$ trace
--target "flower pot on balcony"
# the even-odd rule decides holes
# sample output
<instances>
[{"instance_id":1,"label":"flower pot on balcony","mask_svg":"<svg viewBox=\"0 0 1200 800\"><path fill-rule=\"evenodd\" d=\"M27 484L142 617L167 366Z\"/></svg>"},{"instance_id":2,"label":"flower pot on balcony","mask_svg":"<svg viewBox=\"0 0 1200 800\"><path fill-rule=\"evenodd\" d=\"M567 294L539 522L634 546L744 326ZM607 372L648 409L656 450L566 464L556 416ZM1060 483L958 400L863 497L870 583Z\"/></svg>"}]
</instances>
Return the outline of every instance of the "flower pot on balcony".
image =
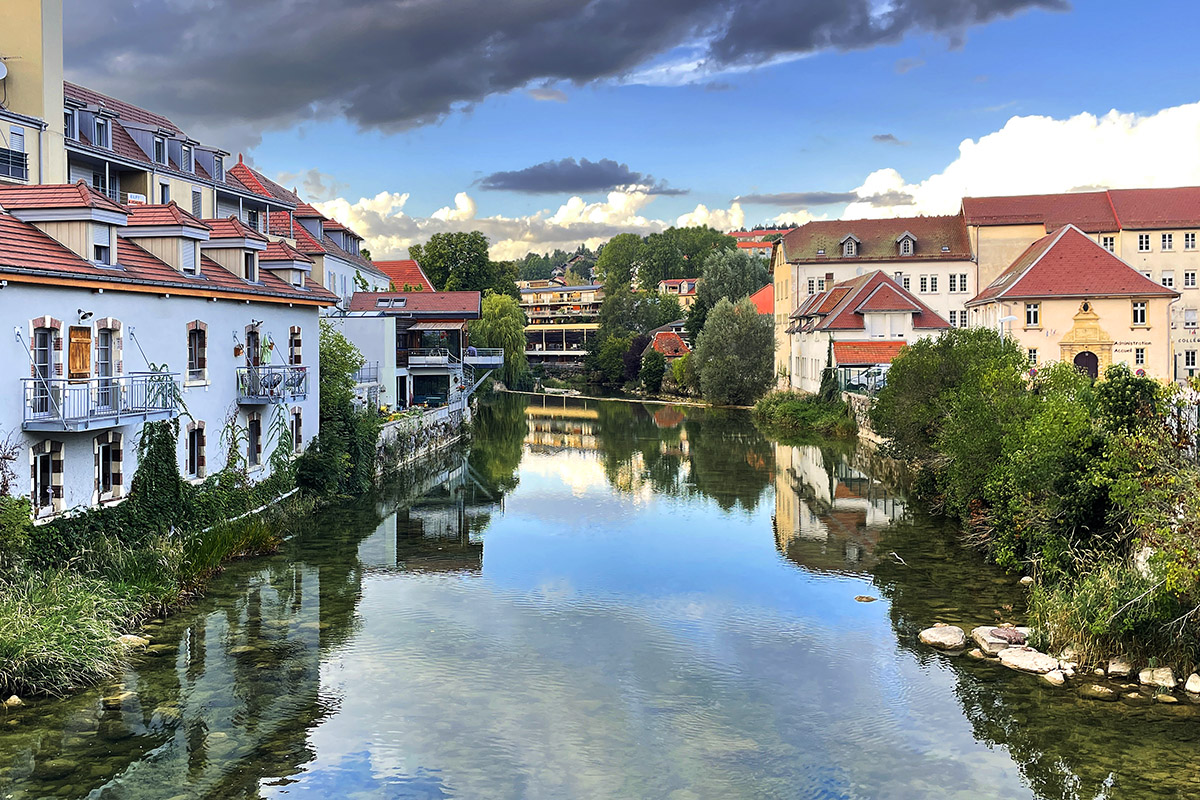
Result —
<instances>
[{"instance_id":1,"label":"flower pot on balcony","mask_svg":"<svg viewBox=\"0 0 1200 800\"><path fill-rule=\"evenodd\" d=\"M233 351L234 357L239 357L243 355L244 350L244 346L240 344L236 344Z\"/></svg>"}]
</instances>

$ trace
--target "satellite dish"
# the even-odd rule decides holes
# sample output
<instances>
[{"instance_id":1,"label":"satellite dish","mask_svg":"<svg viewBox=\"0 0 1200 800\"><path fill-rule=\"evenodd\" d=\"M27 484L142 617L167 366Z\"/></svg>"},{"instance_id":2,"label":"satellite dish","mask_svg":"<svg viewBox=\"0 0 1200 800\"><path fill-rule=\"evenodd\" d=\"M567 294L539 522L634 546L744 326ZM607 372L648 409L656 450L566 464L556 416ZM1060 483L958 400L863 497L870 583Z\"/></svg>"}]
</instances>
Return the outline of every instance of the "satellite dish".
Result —
<instances>
[{"instance_id":1,"label":"satellite dish","mask_svg":"<svg viewBox=\"0 0 1200 800\"><path fill-rule=\"evenodd\" d=\"M4 79L7 74L7 67L3 60L0 60L0 80Z\"/></svg>"}]
</instances>

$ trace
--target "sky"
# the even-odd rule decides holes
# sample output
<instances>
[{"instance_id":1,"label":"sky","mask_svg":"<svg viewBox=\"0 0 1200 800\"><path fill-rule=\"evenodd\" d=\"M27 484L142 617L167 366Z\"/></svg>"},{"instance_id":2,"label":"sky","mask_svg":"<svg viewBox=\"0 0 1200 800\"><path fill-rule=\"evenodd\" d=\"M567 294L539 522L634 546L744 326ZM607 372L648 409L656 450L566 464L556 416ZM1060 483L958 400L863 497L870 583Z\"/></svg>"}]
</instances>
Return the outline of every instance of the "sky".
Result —
<instances>
[{"instance_id":1,"label":"sky","mask_svg":"<svg viewBox=\"0 0 1200 800\"><path fill-rule=\"evenodd\" d=\"M674 225L706 224L725 229L814 219L955 213L961 197L1113 187L1200 185L1200 92L1195 81L1195 8L1186 2L1119 3L1109 0L364 0L65 0L65 54L67 78L166 115L194 137L244 157L364 236L375 258L401 258L435 232L479 229L490 238L494 259L601 242L622 231L649 233Z\"/></svg>"}]
</instances>

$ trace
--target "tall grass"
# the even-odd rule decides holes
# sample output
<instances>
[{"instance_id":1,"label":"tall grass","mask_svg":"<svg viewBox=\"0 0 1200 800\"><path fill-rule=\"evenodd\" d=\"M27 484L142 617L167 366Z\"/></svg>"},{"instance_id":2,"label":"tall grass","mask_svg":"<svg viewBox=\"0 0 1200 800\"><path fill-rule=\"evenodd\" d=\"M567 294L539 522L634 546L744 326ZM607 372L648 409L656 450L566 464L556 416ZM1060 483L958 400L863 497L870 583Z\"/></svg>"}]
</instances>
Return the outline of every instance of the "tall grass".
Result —
<instances>
[{"instance_id":1,"label":"tall grass","mask_svg":"<svg viewBox=\"0 0 1200 800\"><path fill-rule=\"evenodd\" d=\"M815 395L806 395L789 391L774 391L761 398L754 407L753 414L755 421L780 433L791 436L814 435L826 437L849 437L857 433L857 424L847 404L839 400L823 400Z\"/></svg>"}]
</instances>

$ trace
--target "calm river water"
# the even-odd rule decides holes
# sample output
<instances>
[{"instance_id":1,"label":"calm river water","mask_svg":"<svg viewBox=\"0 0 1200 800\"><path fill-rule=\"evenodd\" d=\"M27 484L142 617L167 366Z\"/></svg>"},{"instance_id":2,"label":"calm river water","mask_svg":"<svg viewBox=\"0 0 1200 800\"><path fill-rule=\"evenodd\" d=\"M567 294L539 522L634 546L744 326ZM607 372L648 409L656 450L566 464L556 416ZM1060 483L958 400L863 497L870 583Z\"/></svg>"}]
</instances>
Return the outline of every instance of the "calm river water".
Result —
<instances>
[{"instance_id":1,"label":"calm river water","mask_svg":"<svg viewBox=\"0 0 1200 800\"><path fill-rule=\"evenodd\" d=\"M762 437L744 414L635 404L507 396L484 406L472 445L398 480L384 498L323 513L277 556L233 564L203 601L150 630L158 650L118 682L63 701L41 700L0 717L0 798L386 798L390 799L741 798L1152 798L1200 796L1200 708L1093 703L997 666L934 654L916 643L918 629L940 620L972 626L999 619L1022 621L1021 589L956 546L952 532L904 501L904 474L866 450L831 443L787 447Z\"/></svg>"}]
</instances>

